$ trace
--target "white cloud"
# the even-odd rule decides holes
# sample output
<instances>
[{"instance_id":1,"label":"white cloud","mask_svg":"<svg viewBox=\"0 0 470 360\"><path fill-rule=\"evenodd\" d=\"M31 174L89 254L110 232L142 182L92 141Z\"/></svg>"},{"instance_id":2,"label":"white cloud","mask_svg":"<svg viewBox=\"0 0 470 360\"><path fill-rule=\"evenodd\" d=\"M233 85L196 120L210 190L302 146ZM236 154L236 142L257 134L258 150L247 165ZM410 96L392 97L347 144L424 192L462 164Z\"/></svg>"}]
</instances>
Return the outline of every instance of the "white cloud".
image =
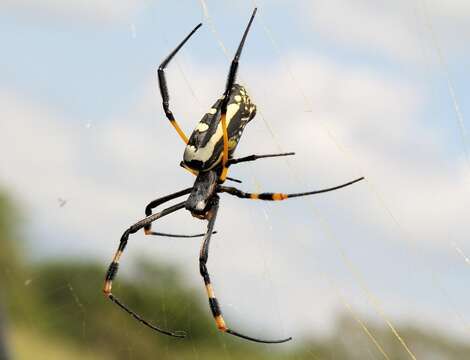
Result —
<instances>
[{"instance_id":1,"label":"white cloud","mask_svg":"<svg viewBox=\"0 0 470 360\"><path fill-rule=\"evenodd\" d=\"M64 1L58 0L43 0L39 1L29 0L5 0L0 5L0 9L17 12L22 15L29 15L35 18L42 17L56 18L64 20L71 19L78 19L95 22L120 21L125 21L143 7L145 1L125 0L87 0L89 1L73 0Z\"/></svg>"},{"instance_id":2,"label":"white cloud","mask_svg":"<svg viewBox=\"0 0 470 360\"><path fill-rule=\"evenodd\" d=\"M462 34L468 32L468 26L470 18L470 6L467 0L438 1L427 1L423 0L409 1L378 2L370 0L351 1L345 0L334 0L332 1L316 1L303 3L303 8L307 10L311 17L308 24L316 31L326 36L332 41L350 45L372 54L378 53L399 60L409 60L418 61L423 59L423 47L430 47L435 52L428 26L428 22L433 26L433 30L443 42L445 49L453 52L458 51L464 51L464 42L456 41Z\"/></svg>"},{"instance_id":3,"label":"white cloud","mask_svg":"<svg viewBox=\"0 0 470 360\"><path fill-rule=\"evenodd\" d=\"M464 218L470 199L466 190L469 178L464 159L448 159L441 155L449 140L421 119L421 109L426 106L426 91L413 83L364 69L344 68L325 63L322 59L291 61L291 66L302 77L298 84L312 101L312 113L299 112L292 118L292 109L302 109L302 97L297 94L291 81L286 77L271 77L264 81L264 87L271 89L269 96L259 97L260 107L266 111L269 119L292 119L273 124L285 150L295 149L298 154L293 162L299 164L310 163L308 167L300 166L298 170L304 179L315 179L319 174L331 184L359 175L365 175L386 201L389 207L406 229L413 232L413 241L442 246L445 242L450 228L454 236L468 232L468 225ZM384 206L381 213L385 222L391 220ZM370 200L375 204L378 200L372 196ZM285 89L291 89L292 94L286 94ZM273 74L277 70L269 69ZM337 164L333 169L331 163ZM273 168L273 176L277 168Z\"/></svg>"},{"instance_id":4,"label":"white cloud","mask_svg":"<svg viewBox=\"0 0 470 360\"><path fill-rule=\"evenodd\" d=\"M416 119L417 110L423 105L425 95L419 87L408 82L353 67L343 68L324 59L300 59L290 61L292 68L303 76L299 84L313 101L312 111L306 114L296 91L285 92L294 86L282 67L259 68L248 76L250 91L261 112L246 130L239 154L276 152L276 142L265 129L261 115L269 121L284 149L298 152L293 166L305 182L317 188L348 180L357 175L356 161L390 204L392 210L421 246L439 250L447 248L446 229L455 228L455 236L465 245L468 225L464 217L469 204L464 172L455 172L455 167L444 169L424 152L413 153L417 137L430 136L438 148L444 141ZM193 179L177 166L184 147L162 115L153 80L141 102L120 117L86 128L84 124L74 124L60 114L4 90L0 95L1 133L10 135L0 145L3 155L0 162L1 179L31 208L47 235L58 232L66 235L61 240L63 250L89 253L108 259L115 249L119 237L127 225L142 216L144 205L151 199L189 186ZM340 303L328 284L329 277L348 291L350 297L360 296L337 251L345 235L356 234L344 248L353 258L358 248L387 264L393 257L379 253L401 241L385 209L378 205L374 193L363 183L344 191L313 199L313 205L331 226L338 242L323 233L303 200L298 199L282 204L267 204L223 198L217 227L220 232L214 239L209 267L229 318L240 319L239 328L264 329L285 325L286 333L320 324L326 325ZM137 234L129 247L129 259L138 252L175 262L183 262L193 281L200 281L197 271L197 256L199 241L149 239ZM262 183L263 190L302 191L303 183L292 179L291 171L281 160L266 160L231 170L246 181L240 187L246 190L256 190L253 184ZM192 95L182 78L174 76L171 86L179 89L172 102L188 128L189 119L198 119L201 115L186 106ZM198 232L205 226L182 212L177 216L165 219L161 228L172 232ZM219 84L211 70L202 66L190 78L192 84ZM364 275L370 285L380 281L390 269L369 269ZM406 286L421 285L419 277L408 280L403 286L401 296L404 302L421 302L407 293ZM321 124L326 123L346 150L347 156L337 149ZM71 199L65 207L58 208L56 197ZM371 291L387 297L380 287L372 286ZM397 269L390 277L403 277L403 269ZM210 87L204 93L218 94L219 90ZM374 239L378 250L367 248ZM256 292L256 302L249 296L240 295ZM44 244L58 246L43 236ZM434 266L432 258L419 259Z\"/></svg>"}]
</instances>

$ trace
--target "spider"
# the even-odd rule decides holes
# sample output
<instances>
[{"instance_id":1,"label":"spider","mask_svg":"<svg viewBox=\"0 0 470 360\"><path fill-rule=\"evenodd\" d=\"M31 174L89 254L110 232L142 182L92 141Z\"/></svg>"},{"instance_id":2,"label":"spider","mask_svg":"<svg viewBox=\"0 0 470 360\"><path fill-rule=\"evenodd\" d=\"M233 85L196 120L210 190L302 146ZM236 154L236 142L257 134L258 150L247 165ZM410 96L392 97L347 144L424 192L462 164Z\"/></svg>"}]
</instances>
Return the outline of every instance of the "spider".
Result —
<instances>
[{"instance_id":1,"label":"spider","mask_svg":"<svg viewBox=\"0 0 470 360\"><path fill-rule=\"evenodd\" d=\"M240 163L253 161L263 158L277 157L294 155L294 152L262 155L252 155L234 159L233 155L245 127L256 115L256 107L251 101L245 88L235 82L239 61L246 38L257 11L255 7L231 64L224 92L222 96L202 118L188 139L177 123L169 105L169 94L165 74L165 69L172 59L189 39L203 24L198 24L165 59L158 68L159 87L163 102L163 108L166 116L186 146L181 166L197 176L193 186L157 199L147 205L145 211L147 217L130 226L122 235L118 249L114 256L106 274L103 292L108 298L140 322L154 330L163 334L175 337L186 337L183 331L170 331L151 324L124 304L112 294L112 282L117 273L119 261L131 235L143 228L146 235L152 235L176 237L192 237L203 236L203 243L200 251L199 260L200 273L203 278L209 301L209 305L217 327L221 331L251 341L263 343L281 343L291 340L291 337L272 340L261 339L245 335L228 327L224 319L213 289L207 268L209 247L219 206L219 193L224 193L241 198L273 201L327 192L345 187L364 179L362 177L344 184L320 190L292 194L276 193L246 193L236 188L221 185L227 180L241 182L227 176L229 166ZM184 208L189 211L194 217L208 221L206 233L193 235L171 234L152 231L151 224L158 219ZM157 213L152 213L153 208L189 193L189 198Z\"/></svg>"}]
</instances>

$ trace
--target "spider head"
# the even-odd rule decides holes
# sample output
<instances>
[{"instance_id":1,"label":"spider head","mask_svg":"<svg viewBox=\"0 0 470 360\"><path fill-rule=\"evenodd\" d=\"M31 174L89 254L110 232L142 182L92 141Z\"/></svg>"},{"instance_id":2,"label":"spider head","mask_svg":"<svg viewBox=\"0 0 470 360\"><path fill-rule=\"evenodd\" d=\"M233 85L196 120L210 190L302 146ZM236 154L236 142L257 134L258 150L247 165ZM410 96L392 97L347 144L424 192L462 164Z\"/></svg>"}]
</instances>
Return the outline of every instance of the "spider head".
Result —
<instances>
[{"instance_id":1,"label":"spider head","mask_svg":"<svg viewBox=\"0 0 470 360\"><path fill-rule=\"evenodd\" d=\"M196 179L189 197L186 202L185 208L192 213L193 217L194 216L205 219L207 211L210 209L211 201L216 193L218 177L217 173L214 169L209 171L199 172L199 173Z\"/></svg>"}]
</instances>

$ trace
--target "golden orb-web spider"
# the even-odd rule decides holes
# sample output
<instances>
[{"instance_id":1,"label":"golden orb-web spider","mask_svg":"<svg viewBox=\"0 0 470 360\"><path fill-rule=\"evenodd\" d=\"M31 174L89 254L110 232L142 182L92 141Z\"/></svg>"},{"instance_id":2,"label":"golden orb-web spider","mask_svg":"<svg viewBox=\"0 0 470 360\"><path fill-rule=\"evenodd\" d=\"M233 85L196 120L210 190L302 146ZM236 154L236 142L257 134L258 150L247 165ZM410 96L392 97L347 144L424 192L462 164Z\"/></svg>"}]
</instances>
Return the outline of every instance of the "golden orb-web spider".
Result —
<instances>
[{"instance_id":1,"label":"golden orb-web spider","mask_svg":"<svg viewBox=\"0 0 470 360\"><path fill-rule=\"evenodd\" d=\"M119 261L128 241L129 235L143 228L146 235L154 235L176 237L189 237L204 236L199 258L200 273L203 278L209 300L209 304L218 329L223 332L255 342L268 343L281 343L291 340L291 337L277 340L260 339L245 335L231 329L227 326L214 293L206 265L208 260L209 246L219 206L219 193L226 193L241 198L273 201L327 192L342 188L362 180L362 177L341 185L325 189L294 194L274 193L247 193L233 187L222 186L225 180L240 181L227 177L228 168L234 164L251 161L263 158L294 155L294 153L287 153L260 155L252 155L240 158L232 158L246 124L255 117L256 107L251 101L244 87L234 83L243 46L257 10L255 7L231 65L223 95L204 116L188 139L177 123L169 106L169 95L165 75L165 68L175 55L202 24L198 24L161 64L158 70L159 86L166 116L186 145L183 160L180 165L197 176L192 187L164 196L149 203L145 210L147 217L131 226L123 233L118 249L107 271L103 291L107 297L143 324L161 333L175 337L185 337L185 332L164 330L148 322L117 299L112 293L112 282L117 273ZM184 208L195 217L208 221L206 234L190 235L169 234L151 231L151 225L155 220ZM184 201L152 215L152 209L166 202L187 194L190 196Z\"/></svg>"}]
</instances>

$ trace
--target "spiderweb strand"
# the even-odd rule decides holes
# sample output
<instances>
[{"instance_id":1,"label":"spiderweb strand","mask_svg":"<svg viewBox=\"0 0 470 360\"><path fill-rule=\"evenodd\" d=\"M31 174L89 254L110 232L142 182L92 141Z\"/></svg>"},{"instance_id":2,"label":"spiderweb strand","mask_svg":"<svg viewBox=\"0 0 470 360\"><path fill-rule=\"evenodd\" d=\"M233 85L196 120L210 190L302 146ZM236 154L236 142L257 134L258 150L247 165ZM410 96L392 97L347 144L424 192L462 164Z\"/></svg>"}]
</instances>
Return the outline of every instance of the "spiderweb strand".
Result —
<instances>
[{"instance_id":1,"label":"spiderweb strand","mask_svg":"<svg viewBox=\"0 0 470 360\"><path fill-rule=\"evenodd\" d=\"M189 80L183 68L177 58L182 54L178 54L173 60L177 65L178 70L181 74L184 80L197 104L200 109L203 109L203 106L201 102ZM232 357L226 343L225 338L219 335L218 340L219 345L222 349L223 354L225 359L232 360ZM194 341L192 341L192 346L193 354L196 354L196 358L199 359L199 354ZM217 234L217 231L212 232Z\"/></svg>"},{"instance_id":2,"label":"spiderweb strand","mask_svg":"<svg viewBox=\"0 0 470 360\"><path fill-rule=\"evenodd\" d=\"M433 40L440 59L440 61L444 68L450 93L454 103L454 107L458 117L459 123L461 128L462 138L464 141L464 149L469 167L470 169L470 163L467 148L465 145L468 143L467 133L465 127L462 114L458 104L453 85L450 79L449 72L447 71L445 59L441 50L438 45L437 38L432 30ZM389 216L397 228L404 238L409 239L411 238L393 213L382 195L377 189L375 185L368 178L366 182L370 190L374 195L380 205ZM329 138L335 145L354 165L362 174L363 172L361 168L347 149L341 145L329 128L321 119L320 124L323 130L327 133ZM268 37L279 56L282 56L280 49L266 25L263 26L267 31ZM294 76L290 76L300 93L304 93L300 87L296 82ZM465 321L459 312L453 307L452 307L457 317L465 322ZM436 282L437 276L435 271L431 268L433 278ZM435 286L439 289L443 292L443 286ZM470 328L467 323L465 325L466 330ZM431 25L430 21L427 21L428 27ZM289 163L288 158L283 160ZM303 96L303 98L309 101L307 97ZM445 297L449 303L449 297ZM258 16L262 19L262 14ZM456 247L457 252L461 253ZM272 133L273 133L269 126L268 127ZM253 4L257 2L253 0Z\"/></svg>"},{"instance_id":3,"label":"spiderweb strand","mask_svg":"<svg viewBox=\"0 0 470 360\"><path fill-rule=\"evenodd\" d=\"M176 55L173 61L177 63L178 70L181 74L184 80L197 104L200 109L203 109L201 102L189 80L181 64L178 60L178 57L182 57L183 53ZM232 358L226 342L224 337L218 337L220 346L222 347L225 358L231 360ZM223 43L220 40L219 44L222 48L225 56L228 60L230 60L228 52ZM213 21L208 21L211 31L213 31L217 38L219 38L215 27L212 22ZM205 14L207 14L207 8L206 4L202 1L201 5ZM280 318L280 314L278 311L278 317L280 324L279 328L283 331L284 329L282 322ZM197 351L193 343L193 352ZM265 266L265 272L269 272L268 271ZM270 281L271 287L272 285L272 281ZM268 217L266 212L265 214L267 218ZM276 299L276 303L278 303L277 298ZM260 184L255 180L258 185ZM218 233L215 230L214 233ZM269 219L266 220L269 221Z\"/></svg>"},{"instance_id":4,"label":"spiderweb strand","mask_svg":"<svg viewBox=\"0 0 470 360\"><path fill-rule=\"evenodd\" d=\"M464 252L457 244L455 241L452 241L452 244L457 253L461 256L467 265L470 265L470 259Z\"/></svg>"},{"instance_id":5,"label":"spiderweb strand","mask_svg":"<svg viewBox=\"0 0 470 360\"><path fill-rule=\"evenodd\" d=\"M334 240L342 257L343 261L351 272L357 283L358 283L377 313L387 325L408 354L413 360L416 360L416 357L392 323L385 315L383 308L377 297L373 295L371 291L367 287L358 269L350 260L337 239L330 230L325 219L321 217L324 228L323 230L328 236ZM377 341L364 323L360 320L359 324L379 350L381 353L385 353L383 349ZM278 148L282 152L284 152L272 128L263 115L261 115L263 121L268 129ZM263 27L265 30L267 35L280 57L282 56L280 49L268 28L263 21ZM296 170L288 159L284 159L288 166L298 182L302 182L301 178ZM342 147L328 128L326 128L326 132L340 150L344 153L347 151ZM301 94L304 100L308 102L309 108L311 108L310 100L305 95L300 86L296 86ZM295 77L290 70L292 80L297 85ZM344 302L343 303L348 309L352 309ZM360 319L356 314L355 319ZM314 212L318 218L318 213L314 211ZM258 18L262 19L261 13ZM253 1L253 2L256 7L256 1Z\"/></svg>"},{"instance_id":6,"label":"spiderweb strand","mask_svg":"<svg viewBox=\"0 0 470 360\"><path fill-rule=\"evenodd\" d=\"M415 9L415 14L416 20L425 20L420 24L424 27L431 33L432 41L437 54L440 55L440 60L441 66L444 66L444 72L447 77L447 82L452 88L450 92L455 95L449 73L445 61L444 55L440 48L427 11L426 12L424 0L421 4L421 10L418 3ZM447 292L438 280L438 276L436 272L432 270L431 274L434 285L441 291L443 298L450 306L454 313L454 316L460 321L467 332L470 332L470 326L463 315L459 312ZM455 241L449 240L450 246L460 255L467 265L470 265L470 259L457 244ZM458 118L462 125L464 124L457 101L454 95L454 108L457 103L456 111ZM423 47L422 51L424 60L428 58ZM462 139L466 138L465 128L463 128ZM418 14L420 10L425 14L421 18ZM419 34L424 38L424 33ZM468 150L464 146L464 151ZM428 70L430 72L430 65Z\"/></svg>"},{"instance_id":7,"label":"spiderweb strand","mask_svg":"<svg viewBox=\"0 0 470 360\"><path fill-rule=\"evenodd\" d=\"M330 139L334 144L350 161L356 168L360 174L364 173L363 169L353 158L349 150L340 143L326 125L320 120L322 128L328 135ZM404 232L404 230L397 218L396 218L383 197L374 184L368 179L365 180L369 188L386 212L394 222L397 227L399 227L401 232ZM463 118L455 93L454 88L450 79L448 71L445 71L450 87L451 95L454 101L454 106L461 126L463 139L467 139L467 134L464 123ZM267 35L276 51L281 59L282 61L282 54L279 46L272 35L272 33L262 19L262 13L258 16L262 22ZM302 98L308 102L308 106L311 107L311 102L298 84L295 77L292 74L291 78L298 92L303 95ZM436 50L440 55L441 62L446 69L446 63L442 52L439 47L435 35L433 39L437 46ZM266 124L272 136L274 136L274 133L269 124ZM467 147L464 147L464 150L468 157ZM429 20L426 25L431 26L431 24ZM256 0L252 2L256 5ZM288 162L288 159L283 159L287 162ZM431 28L430 29L434 35L434 33Z\"/></svg>"},{"instance_id":8,"label":"spiderweb strand","mask_svg":"<svg viewBox=\"0 0 470 360\"><path fill-rule=\"evenodd\" d=\"M438 40L431 21L425 0L421 0L421 7L424 15L425 25L429 32L439 63L446 78L448 90L452 100L454 109L456 114L460 130L461 138L462 143L467 165L470 171L470 169L469 139L463 115L460 109L459 103L456 95L455 88L451 79L447 62Z\"/></svg>"},{"instance_id":9,"label":"spiderweb strand","mask_svg":"<svg viewBox=\"0 0 470 360\"><path fill-rule=\"evenodd\" d=\"M434 274L433 273L432 280L435 285L439 287L443 295L443 298L448 300L447 301L451 303L451 307L455 307L457 306L453 303L446 290L442 287L440 285L437 281L436 275ZM470 332L470 327L468 323L460 312L456 311L454 311L454 315L455 317L462 325L467 332Z\"/></svg>"},{"instance_id":10,"label":"spiderweb strand","mask_svg":"<svg viewBox=\"0 0 470 360\"><path fill-rule=\"evenodd\" d=\"M75 303L79 309L82 314L82 336L85 337L86 329L86 321L85 323L86 313L85 308L81 302L78 296L70 283L68 283L67 286L72 295L73 298Z\"/></svg>"},{"instance_id":11,"label":"spiderweb strand","mask_svg":"<svg viewBox=\"0 0 470 360\"><path fill-rule=\"evenodd\" d=\"M454 108L457 118L460 130L462 144L466 160L467 167L470 169L469 139L463 115L460 109L455 90L444 54L440 46L430 18L425 0L420 0L421 6L424 17L424 24L428 31L437 56L439 63L446 78L447 85L450 96L451 96ZM470 264L470 260L456 243L453 240L451 243L456 252L463 258L466 264ZM459 318L463 319L462 315L457 314ZM468 324L465 324L465 328L469 328Z\"/></svg>"},{"instance_id":12,"label":"spiderweb strand","mask_svg":"<svg viewBox=\"0 0 470 360\"><path fill-rule=\"evenodd\" d=\"M220 37L212 20L209 14L207 5L205 1L206 0L199 0L200 3L202 8L203 14L204 17L209 25L210 30L212 31L215 36L216 40L218 43L227 59L227 60L231 60L228 54L228 52Z\"/></svg>"},{"instance_id":13,"label":"spiderweb strand","mask_svg":"<svg viewBox=\"0 0 470 360\"><path fill-rule=\"evenodd\" d=\"M340 299L350 314L353 318L359 325L366 334L371 340L378 350L379 350L386 360L391 360L381 345L378 341L370 331L363 321L359 318L352 308L351 306L341 294L337 294L337 295Z\"/></svg>"},{"instance_id":14,"label":"spiderweb strand","mask_svg":"<svg viewBox=\"0 0 470 360\"><path fill-rule=\"evenodd\" d=\"M361 286L366 293L368 298L374 305L375 309L388 326L412 359L417 359L397 330L390 321L385 317L383 309L380 303L365 286L363 281L361 281L362 285ZM366 182L380 204L391 218L400 231L406 235L406 233L400 223L386 203L383 197L370 180L366 179ZM353 160L351 154L345 147L340 144L334 135L325 124L321 120L321 125L331 140L339 150L351 160ZM356 277L359 276L359 272L355 268L342 248L339 248L342 256L350 269L356 273ZM280 49L266 25L263 27L268 30L267 33L268 37L279 56L282 56ZM303 93L300 87L295 81L295 77L291 76L300 93ZM283 160L289 165L292 171L293 169L291 162L287 158ZM352 161L362 174L361 166L357 166L357 161ZM274 134L272 128L269 125L267 126L272 136ZM310 106L310 100L305 96L302 97L308 101ZM262 13L258 16L262 19ZM276 136L272 137L277 141ZM256 4L256 0L252 2ZM299 177L296 173L296 177L299 178ZM278 146L282 150L282 147Z\"/></svg>"},{"instance_id":15,"label":"spiderweb strand","mask_svg":"<svg viewBox=\"0 0 470 360\"><path fill-rule=\"evenodd\" d=\"M231 59L227 49L224 44L209 14L208 8L205 0L199 0L203 12L203 16L209 26L210 31L212 32L226 59L230 63ZM251 171L251 176L254 183L257 188L261 188L261 184L254 174ZM269 216L267 210L267 204L262 204L264 214L267 222L270 222ZM284 334L285 332L284 327L282 323L281 316L278 310L278 318L280 326L279 327ZM264 272L269 274L269 271L265 265L264 268ZM237 74L238 79L242 79L241 74ZM278 299L276 296L276 304L278 304ZM272 289L272 280L270 282L271 287ZM257 113L260 114L259 110L258 108ZM272 228L271 223L269 228Z\"/></svg>"},{"instance_id":16,"label":"spiderweb strand","mask_svg":"<svg viewBox=\"0 0 470 360\"><path fill-rule=\"evenodd\" d=\"M222 41L210 17L207 5L204 0L199 0L203 11L204 17L215 37L227 59L230 60L227 50ZM416 358L393 325L385 316L380 308L375 310L380 314L382 319L384 319L387 324L391 329L394 334L413 360L416 360ZM270 134L275 141L276 145L280 152L284 152L282 149L272 128L267 121L260 110L256 111L262 119ZM385 353L383 349L377 341L372 335L370 331L365 324L361 320L361 327L376 346L379 345L378 349L381 353ZM373 297L362 282L355 280L359 283L362 283L361 287L369 294L368 298L376 300L372 303L377 307L378 302L375 297ZM341 249L343 261L347 258L345 252ZM289 161L286 161L293 172L296 173L292 168ZM352 263L348 260L346 263L350 267ZM333 237L338 246L340 247L339 242ZM357 270L352 273L357 274ZM357 315L353 317L359 319ZM350 311L353 310L349 306ZM305 97L304 97L307 101L309 100ZM294 81L295 77L293 77Z\"/></svg>"},{"instance_id":17,"label":"spiderweb strand","mask_svg":"<svg viewBox=\"0 0 470 360\"><path fill-rule=\"evenodd\" d=\"M377 297L372 294L365 284L357 267L350 261L340 243L333 235L325 219L322 219L324 227L324 232L329 233L329 237L335 240L338 250L341 254L344 262L354 276L377 313L384 321L412 359L416 359L414 354L399 333L390 320L386 317L382 306ZM403 230L400 224L387 205L381 195L370 181L366 181L374 194L386 211L392 218L397 225ZM351 156L346 148L339 143L335 136L325 124L321 120L321 126L339 150L351 160ZM274 131L264 116L259 112L261 117L273 139L275 140L277 148L282 152L283 150ZM278 45L265 23L263 21L263 27L274 48L281 58L282 54ZM311 108L311 102L297 83L295 77L290 70L291 75L291 79L297 87L299 93L302 94L302 98L308 102L308 108ZM289 159L284 159L291 171L295 176L298 182L302 182L301 178ZM364 173L361 169L359 173ZM320 216L317 212L316 217ZM256 7L256 1L253 2ZM262 14L260 18L262 22ZM361 168L356 165L356 168Z\"/></svg>"},{"instance_id":18,"label":"spiderweb strand","mask_svg":"<svg viewBox=\"0 0 470 360\"><path fill-rule=\"evenodd\" d=\"M416 357L393 324L386 315L381 302L378 297L373 294L369 289L361 273L355 264L350 259L338 240L331 230L331 229L325 218L317 211L313 208L313 200L309 199L309 208L317 219L319 219L323 231L326 236L334 241L338 251L340 254L343 262L356 282L359 286L371 305L379 316L386 324L397 339L408 354L412 360L416 360ZM301 178L293 167L289 161L287 161L290 169L295 176L298 182L305 186ZM369 335L370 331L369 330L365 333ZM370 339L375 343L374 338Z\"/></svg>"},{"instance_id":19,"label":"spiderweb strand","mask_svg":"<svg viewBox=\"0 0 470 360\"><path fill-rule=\"evenodd\" d=\"M297 84L298 82L293 72L289 63L285 61L280 50L280 48L274 38L270 30L265 23L262 15L258 15L259 21L264 31L278 55L283 65L287 70L289 76L294 84ZM307 106L305 110L307 112L312 112L312 105L302 88L300 86L296 86L296 90L304 101ZM254 7L260 7L255 0L252 1Z\"/></svg>"}]
</instances>

